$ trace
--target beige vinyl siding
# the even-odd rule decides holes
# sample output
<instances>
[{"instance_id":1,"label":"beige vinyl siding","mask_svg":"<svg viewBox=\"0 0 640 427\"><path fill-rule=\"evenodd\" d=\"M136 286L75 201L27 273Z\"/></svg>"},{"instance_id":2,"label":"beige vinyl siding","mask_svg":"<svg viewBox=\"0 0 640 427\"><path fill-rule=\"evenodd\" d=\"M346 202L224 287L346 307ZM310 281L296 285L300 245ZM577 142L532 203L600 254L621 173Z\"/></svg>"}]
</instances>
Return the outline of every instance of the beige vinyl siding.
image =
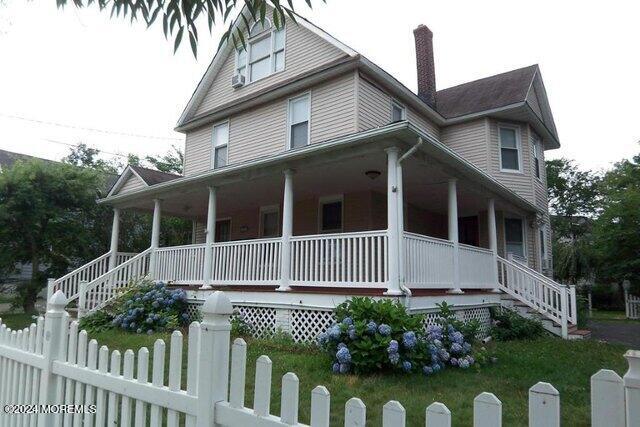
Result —
<instances>
[{"instance_id":1,"label":"beige vinyl siding","mask_svg":"<svg viewBox=\"0 0 640 427\"><path fill-rule=\"evenodd\" d=\"M528 126L521 123L511 123L501 122L491 119L489 123L489 144L490 162L488 172L495 178L509 188L532 203L535 203L531 163L531 147L530 149ZM501 171L500 145L498 128L501 123L519 126L521 148L520 152L521 156L520 160L522 172L505 172Z\"/></svg>"},{"instance_id":2,"label":"beige vinyl siding","mask_svg":"<svg viewBox=\"0 0 640 427\"><path fill-rule=\"evenodd\" d=\"M486 119L481 119L446 127L441 130L441 141L464 158L478 167L483 170L487 170L488 160L488 144L486 136Z\"/></svg>"},{"instance_id":3,"label":"beige vinyl siding","mask_svg":"<svg viewBox=\"0 0 640 427\"><path fill-rule=\"evenodd\" d=\"M212 138L211 134L213 125L206 125L197 129L187 132L185 142L184 176L188 176L209 170L211 167L211 152Z\"/></svg>"},{"instance_id":4,"label":"beige vinyl siding","mask_svg":"<svg viewBox=\"0 0 640 427\"><path fill-rule=\"evenodd\" d=\"M546 176L545 159L545 155L544 150L540 150L540 179L535 178L535 172L532 168L532 176L535 194L535 204L546 211L543 219L546 232L545 239L545 252L548 260L552 261L551 236L551 232L550 219L548 211L547 174ZM536 135L530 127L529 129L529 138L532 158L533 156L533 144L536 139ZM539 251L539 247L538 236L536 236L536 261Z\"/></svg>"},{"instance_id":5,"label":"beige vinyl siding","mask_svg":"<svg viewBox=\"0 0 640 427\"><path fill-rule=\"evenodd\" d=\"M310 143L317 143L356 132L355 107L355 73L350 73L312 88L308 91L289 97L280 99L229 117L229 130L228 163L233 164L279 153L286 150L288 103L289 99L307 92L311 94ZM187 133L185 153L185 176L203 172L211 169L211 140L213 123Z\"/></svg>"},{"instance_id":6,"label":"beige vinyl siding","mask_svg":"<svg viewBox=\"0 0 640 427\"><path fill-rule=\"evenodd\" d=\"M125 182L117 193L117 194L121 194L134 191L139 190L147 186L141 179L136 176L132 174Z\"/></svg>"},{"instance_id":7,"label":"beige vinyl siding","mask_svg":"<svg viewBox=\"0 0 640 427\"><path fill-rule=\"evenodd\" d=\"M196 115L212 110L237 98L263 91L273 85L314 69L343 57L345 53L320 37L303 27L289 21L285 28L286 33L285 40L285 62L284 69L267 77L237 89L232 88L231 79L235 72L235 51L230 53L216 76L203 100L196 110Z\"/></svg>"},{"instance_id":8,"label":"beige vinyl siding","mask_svg":"<svg viewBox=\"0 0 640 427\"><path fill-rule=\"evenodd\" d=\"M383 126L391 123L391 106L392 98L388 93L371 82L362 77L359 79L358 96L358 130L361 131ZM432 135L438 139L440 135L440 130L435 124L421 115L411 108L405 106L406 110L406 119L423 131Z\"/></svg>"},{"instance_id":9,"label":"beige vinyl siding","mask_svg":"<svg viewBox=\"0 0 640 427\"><path fill-rule=\"evenodd\" d=\"M355 90L355 72L346 76L341 77L315 89L311 89L311 104L310 143L316 143L326 141L341 136L351 134L356 132Z\"/></svg>"}]
</instances>

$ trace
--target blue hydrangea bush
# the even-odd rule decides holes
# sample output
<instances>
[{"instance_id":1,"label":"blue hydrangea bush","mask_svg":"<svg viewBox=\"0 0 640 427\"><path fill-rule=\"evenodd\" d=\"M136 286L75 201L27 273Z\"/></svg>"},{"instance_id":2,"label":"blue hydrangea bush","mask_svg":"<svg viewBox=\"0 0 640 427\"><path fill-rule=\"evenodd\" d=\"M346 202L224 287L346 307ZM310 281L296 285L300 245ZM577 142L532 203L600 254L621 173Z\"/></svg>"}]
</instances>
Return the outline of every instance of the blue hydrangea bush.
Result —
<instances>
[{"instance_id":1,"label":"blue hydrangea bush","mask_svg":"<svg viewBox=\"0 0 640 427\"><path fill-rule=\"evenodd\" d=\"M355 297L336 307L336 322L317 337L317 343L333 357L332 367L333 373L371 373L383 371L394 372L421 372L429 376L448 367L463 369L467 369L476 363L472 343L477 332L478 323L470 322L466 323L458 321L446 303L440 304L439 323L423 328L423 315L410 315L400 303L389 300L375 300L371 298Z\"/></svg>"},{"instance_id":2,"label":"blue hydrangea bush","mask_svg":"<svg viewBox=\"0 0 640 427\"><path fill-rule=\"evenodd\" d=\"M191 319L187 311L186 291L179 289L169 289L164 282L154 283L146 278L129 285L125 291L101 310L82 319L81 325L90 330L121 329L129 332L150 334L168 330L173 330L188 324Z\"/></svg>"}]
</instances>

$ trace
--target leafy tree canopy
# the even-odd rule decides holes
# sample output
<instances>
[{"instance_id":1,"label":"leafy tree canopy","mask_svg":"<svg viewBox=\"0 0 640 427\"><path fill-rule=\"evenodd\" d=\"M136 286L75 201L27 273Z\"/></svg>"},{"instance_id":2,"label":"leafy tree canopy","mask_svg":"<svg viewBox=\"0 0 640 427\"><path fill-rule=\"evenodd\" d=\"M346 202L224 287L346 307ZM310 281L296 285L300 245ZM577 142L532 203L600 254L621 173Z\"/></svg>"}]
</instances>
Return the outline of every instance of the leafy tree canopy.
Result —
<instances>
[{"instance_id":1,"label":"leafy tree canopy","mask_svg":"<svg viewBox=\"0 0 640 427\"><path fill-rule=\"evenodd\" d=\"M246 27L250 27L250 23L258 21L264 23L268 14L271 21L277 28L281 28L288 19L297 23L297 17L293 0L246 0L242 1L234 0L56 0L58 7L62 7L71 2L77 7L97 7L102 11L109 12L111 17L119 17L128 18L131 22L141 20L149 27L153 25L162 23L163 32L166 38L174 38L174 53L178 49L183 39L188 37L193 54L197 57L198 24L206 20L210 33L215 25L221 25L228 26L220 41L220 45L230 40L237 46L245 46L245 38L239 29L234 30L230 17L235 9L246 5L248 13L238 15ZM312 0L304 0L308 7L312 8Z\"/></svg>"}]
</instances>

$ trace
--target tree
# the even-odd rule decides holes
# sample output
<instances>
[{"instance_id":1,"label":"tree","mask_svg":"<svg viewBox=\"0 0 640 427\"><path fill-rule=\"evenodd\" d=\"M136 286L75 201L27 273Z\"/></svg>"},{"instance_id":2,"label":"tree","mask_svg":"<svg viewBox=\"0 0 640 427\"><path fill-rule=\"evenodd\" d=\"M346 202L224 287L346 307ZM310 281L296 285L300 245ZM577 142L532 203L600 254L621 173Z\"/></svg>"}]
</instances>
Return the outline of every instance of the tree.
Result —
<instances>
[{"instance_id":1,"label":"tree","mask_svg":"<svg viewBox=\"0 0 640 427\"><path fill-rule=\"evenodd\" d=\"M118 174L122 167L122 165L112 160L99 159L100 150L89 147L85 143L81 143L76 146L71 148L70 152L61 162L80 167L84 167L94 169L109 174Z\"/></svg>"},{"instance_id":2,"label":"tree","mask_svg":"<svg viewBox=\"0 0 640 427\"><path fill-rule=\"evenodd\" d=\"M104 186L103 175L94 170L56 163L48 163L37 160L26 162L20 161L0 172L0 271L9 272L19 263L32 263L32 274L30 282L21 288L24 311L31 311L38 292L44 284L45 275L60 275L71 265L77 264L79 260L95 257L96 253L103 253L106 240L96 240L93 232L96 228L96 216L86 214L94 210L98 187Z\"/></svg>"},{"instance_id":3,"label":"tree","mask_svg":"<svg viewBox=\"0 0 640 427\"><path fill-rule=\"evenodd\" d=\"M602 212L595 222L593 230L595 250L598 262L598 277L604 280L612 281L621 284L624 280L629 280L636 290L640 290L640 153L631 160L624 160L615 164L613 169L605 174L600 187L602 195Z\"/></svg>"},{"instance_id":4,"label":"tree","mask_svg":"<svg viewBox=\"0 0 640 427\"><path fill-rule=\"evenodd\" d=\"M152 156L146 156L145 160L149 163L156 169L163 172L182 174L183 172L183 168L184 156L182 151L174 145L172 145L171 150L166 154L158 157Z\"/></svg>"},{"instance_id":5,"label":"tree","mask_svg":"<svg viewBox=\"0 0 640 427\"><path fill-rule=\"evenodd\" d=\"M132 22L141 18L149 28L156 22L162 22L162 27L165 37L174 37L174 53L178 48L184 37L188 35L189 40L193 54L197 57L198 25L201 20L206 20L210 33L214 25L230 25L221 38L220 45L231 39L235 46L245 46L245 40L242 32L239 28L233 31L233 25L228 19L239 3L247 7L248 13L238 15L248 29L251 21L264 23L268 13L276 28L281 28L287 20L297 21L293 0L286 0L286 4L280 0L245 0L241 2L233 0L72 0L76 7L97 7L102 11L109 12L111 16L129 18ZM56 0L58 8L63 7L71 0ZM305 0L308 7L312 8L312 0Z\"/></svg>"},{"instance_id":6,"label":"tree","mask_svg":"<svg viewBox=\"0 0 640 427\"><path fill-rule=\"evenodd\" d=\"M554 277L566 283L576 283L582 279L592 278L593 273L593 254L591 248L591 226L596 215L599 201L599 190L598 186L600 179L593 171L580 171L573 161L563 158L546 162L548 189L553 235L552 247L554 263Z\"/></svg>"}]
</instances>

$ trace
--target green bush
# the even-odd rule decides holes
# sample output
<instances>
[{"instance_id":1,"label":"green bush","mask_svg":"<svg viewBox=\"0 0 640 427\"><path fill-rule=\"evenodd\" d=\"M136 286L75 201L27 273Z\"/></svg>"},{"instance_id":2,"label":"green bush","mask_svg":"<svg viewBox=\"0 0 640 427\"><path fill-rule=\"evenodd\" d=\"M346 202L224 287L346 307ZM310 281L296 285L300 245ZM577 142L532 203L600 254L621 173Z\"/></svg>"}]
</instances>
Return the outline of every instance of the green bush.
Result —
<instances>
[{"instance_id":1,"label":"green bush","mask_svg":"<svg viewBox=\"0 0 640 427\"><path fill-rule=\"evenodd\" d=\"M182 289L174 290L168 289L163 282L154 283L146 278L130 283L123 293L117 297L103 308L81 319L80 327L95 332L117 328L131 332L151 334L155 332L176 329L189 323L190 319L187 309L186 294Z\"/></svg>"},{"instance_id":2,"label":"green bush","mask_svg":"<svg viewBox=\"0 0 640 427\"><path fill-rule=\"evenodd\" d=\"M440 306L440 324L430 325L424 331L422 315L410 315L402 304L387 299L375 300L371 298L355 297L337 306L335 313L337 322L318 336L318 344L333 357L332 370L336 373L370 373L382 371L414 372L419 371L429 375L439 371L447 366L459 367L465 369L474 364L471 342L466 339L462 329L471 335L477 326L464 324L455 319L448 305L444 303Z\"/></svg>"},{"instance_id":3,"label":"green bush","mask_svg":"<svg viewBox=\"0 0 640 427\"><path fill-rule=\"evenodd\" d=\"M491 309L491 316L493 320L493 324L490 331L490 335L495 339L499 341L506 341L532 339L545 335L546 331L543 327L541 322L531 319L524 318L514 311L505 308L499 309Z\"/></svg>"}]
</instances>

